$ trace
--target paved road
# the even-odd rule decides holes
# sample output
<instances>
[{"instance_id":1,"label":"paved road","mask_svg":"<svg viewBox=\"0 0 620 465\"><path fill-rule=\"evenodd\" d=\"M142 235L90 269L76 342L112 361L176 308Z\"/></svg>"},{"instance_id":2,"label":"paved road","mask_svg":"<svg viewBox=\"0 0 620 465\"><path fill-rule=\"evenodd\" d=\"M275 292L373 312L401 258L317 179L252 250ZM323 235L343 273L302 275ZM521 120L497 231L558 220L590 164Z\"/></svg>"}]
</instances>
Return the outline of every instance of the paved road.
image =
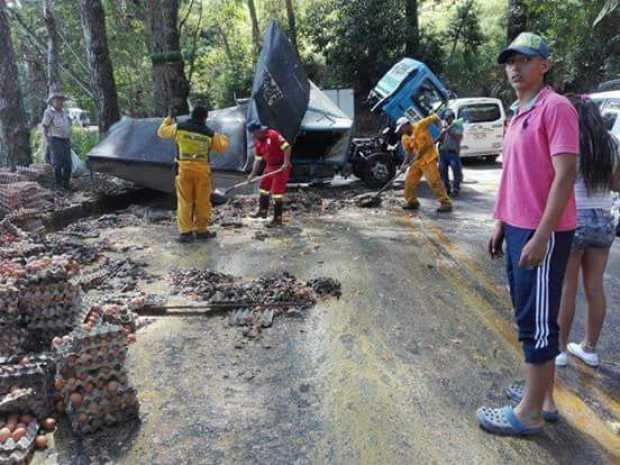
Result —
<instances>
[{"instance_id":1,"label":"paved road","mask_svg":"<svg viewBox=\"0 0 620 465\"><path fill-rule=\"evenodd\" d=\"M130 353L131 377L141 396L141 422L77 442L63 427L56 436L56 447L34 461L47 464L140 464L269 465L542 464L620 464L620 436L614 432L614 422L620 421L618 325L617 247L610 265L610 319L600 350L606 363L597 371L575 364L561 372L557 395L564 420L537 439L521 440L488 436L478 428L473 412L481 404L505 405L503 387L520 376L520 353L512 324L502 265L485 258L483 246L492 223L489 213L500 167L474 164L466 168L466 184L454 214L442 217L434 213L434 202L425 196L422 211L411 216L396 209L365 210L350 208L336 215L311 219L287 229L285 238L253 241L256 226L220 232L217 242L183 247L168 241L173 227L129 227L107 233L119 244L139 242L148 248L135 254L149 262L151 271L163 277L148 290L165 293L169 287L163 276L173 266L198 266L250 277L287 270L304 279L320 275L334 276L343 283L343 298L325 302L307 312L279 319L258 341L244 341L221 319L160 319L140 331ZM576 335L582 334L582 318L578 320Z\"/></svg>"}]
</instances>

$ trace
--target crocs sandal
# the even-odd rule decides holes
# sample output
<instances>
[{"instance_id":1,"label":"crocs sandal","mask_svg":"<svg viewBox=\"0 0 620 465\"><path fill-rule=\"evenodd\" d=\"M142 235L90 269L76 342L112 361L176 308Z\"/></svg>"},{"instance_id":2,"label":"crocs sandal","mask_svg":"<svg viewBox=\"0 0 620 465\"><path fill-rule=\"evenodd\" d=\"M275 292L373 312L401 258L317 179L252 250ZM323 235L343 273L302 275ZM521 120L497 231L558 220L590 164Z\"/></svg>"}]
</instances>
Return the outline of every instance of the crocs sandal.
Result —
<instances>
[{"instance_id":1,"label":"crocs sandal","mask_svg":"<svg viewBox=\"0 0 620 465\"><path fill-rule=\"evenodd\" d=\"M543 427L527 427L522 424L515 414L512 407L508 406L496 409L487 407L481 407L477 412L477 417L481 428L490 433L500 435L522 437L535 435L539 434L543 431Z\"/></svg>"},{"instance_id":2,"label":"crocs sandal","mask_svg":"<svg viewBox=\"0 0 620 465\"><path fill-rule=\"evenodd\" d=\"M519 403L522 399L524 394L525 388L525 384L522 382L516 382L507 387L505 391L508 398L515 403ZM548 411L543 410L543 418L546 422L553 423L560 421L560 415L558 410Z\"/></svg>"}]
</instances>

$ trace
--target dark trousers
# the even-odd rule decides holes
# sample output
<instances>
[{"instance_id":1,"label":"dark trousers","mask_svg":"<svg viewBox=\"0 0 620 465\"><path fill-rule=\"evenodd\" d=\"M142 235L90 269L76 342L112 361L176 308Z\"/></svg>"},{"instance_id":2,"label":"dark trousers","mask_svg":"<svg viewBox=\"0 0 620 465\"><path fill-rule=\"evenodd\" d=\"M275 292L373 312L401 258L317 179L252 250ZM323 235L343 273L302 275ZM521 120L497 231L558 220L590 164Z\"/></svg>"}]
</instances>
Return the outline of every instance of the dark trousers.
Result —
<instances>
[{"instance_id":1,"label":"dark trousers","mask_svg":"<svg viewBox=\"0 0 620 465\"><path fill-rule=\"evenodd\" d=\"M519 339L522 344L526 363L539 364L552 360L559 354L559 330L557 319L561 298L563 281L566 267L569 258L574 231L553 232L548 243L546 254L540 266L529 268L520 268L519 261L524 247L536 231L505 225L506 255L506 267L512 301L519 330Z\"/></svg>"},{"instance_id":2,"label":"dark trousers","mask_svg":"<svg viewBox=\"0 0 620 465\"><path fill-rule=\"evenodd\" d=\"M456 152L440 150L439 169L442 180L448 192L453 191L459 191L461 183L463 179L462 169L462 165L460 157ZM451 187L449 176L449 169L451 166L453 173L453 182Z\"/></svg>"},{"instance_id":3,"label":"dark trousers","mask_svg":"<svg viewBox=\"0 0 620 465\"><path fill-rule=\"evenodd\" d=\"M70 140L56 137L52 137L50 140L50 147L52 166L53 164L56 183L60 185L68 185L71 175L72 168L71 151Z\"/></svg>"}]
</instances>

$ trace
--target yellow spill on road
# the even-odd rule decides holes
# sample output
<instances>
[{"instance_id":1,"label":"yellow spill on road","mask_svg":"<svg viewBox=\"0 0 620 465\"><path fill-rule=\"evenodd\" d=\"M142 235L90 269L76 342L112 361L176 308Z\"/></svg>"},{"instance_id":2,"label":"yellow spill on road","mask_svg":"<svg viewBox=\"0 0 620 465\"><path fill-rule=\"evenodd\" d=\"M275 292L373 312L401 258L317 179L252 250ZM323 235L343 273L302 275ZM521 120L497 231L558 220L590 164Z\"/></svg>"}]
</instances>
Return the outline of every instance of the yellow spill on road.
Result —
<instances>
[{"instance_id":1,"label":"yellow spill on road","mask_svg":"<svg viewBox=\"0 0 620 465\"><path fill-rule=\"evenodd\" d=\"M573 427L596 441L610 456L614 463L620 463L620 438L596 412L577 395L568 389L559 377L557 377L554 392L557 404L567 422ZM418 238L434 245L439 264L445 261L446 255L450 256L459 266L465 268L468 275L473 276L478 287L493 295L497 301L502 303L509 309L511 305L508 295L497 288L486 273L479 267L473 258L468 255L448 238L438 226L418 217L410 217L410 223L413 227ZM500 336L512 349L521 353L521 347L518 341L516 330L510 322L498 314L498 310L486 299L471 286L463 286L464 278L462 270L450 265L442 271L446 279L452 283L453 290L461 296L465 308L476 313L486 326ZM620 419L620 403L590 383L585 386L589 390L588 395L616 417Z\"/></svg>"}]
</instances>

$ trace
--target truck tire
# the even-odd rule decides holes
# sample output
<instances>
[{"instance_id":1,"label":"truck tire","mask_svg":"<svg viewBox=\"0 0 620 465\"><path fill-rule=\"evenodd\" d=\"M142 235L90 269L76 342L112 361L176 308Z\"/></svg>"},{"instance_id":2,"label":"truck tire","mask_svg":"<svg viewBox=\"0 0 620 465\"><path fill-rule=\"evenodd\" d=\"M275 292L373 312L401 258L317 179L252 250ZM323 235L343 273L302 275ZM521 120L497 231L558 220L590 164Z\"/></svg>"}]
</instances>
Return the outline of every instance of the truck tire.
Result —
<instances>
[{"instance_id":1,"label":"truck tire","mask_svg":"<svg viewBox=\"0 0 620 465\"><path fill-rule=\"evenodd\" d=\"M362 179L363 179L364 175L365 162L364 160L360 158L353 162L352 167L352 172L357 178Z\"/></svg>"},{"instance_id":2,"label":"truck tire","mask_svg":"<svg viewBox=\"0 0 620 465\"><path fill-rule=\"evenodd\" d=\"M364 171L362 174L362 180L369 188L379 188L384 186L389 180L393 178L396 172L396 167L394 161L390 155L382 152L377 152L370 155L366 160Z\"/></svg>"}]
</instances>

